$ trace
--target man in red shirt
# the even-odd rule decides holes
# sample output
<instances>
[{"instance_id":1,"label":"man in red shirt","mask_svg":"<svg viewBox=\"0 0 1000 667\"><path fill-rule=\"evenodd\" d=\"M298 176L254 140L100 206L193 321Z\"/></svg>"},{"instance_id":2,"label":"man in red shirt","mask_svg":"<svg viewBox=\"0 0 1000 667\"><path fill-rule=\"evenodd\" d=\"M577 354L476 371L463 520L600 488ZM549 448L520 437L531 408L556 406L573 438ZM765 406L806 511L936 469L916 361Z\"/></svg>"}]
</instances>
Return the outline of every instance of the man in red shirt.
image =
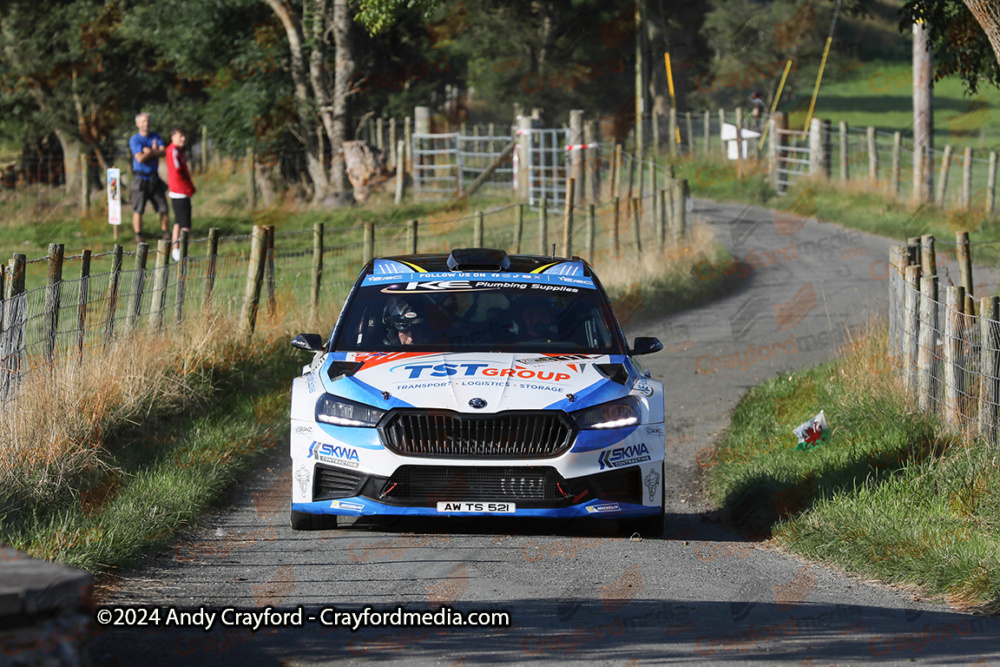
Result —
<instances>
[{"instance_id":1,"label":"man in red shirt","mask_svg":"<svg viewBox=\"0 0 1000 667\"><path fill-rule=\"evenodd\" d=\"M177 127L171 131L171 144L165 149L168 178L169 197L173 206L174 216L174 222L172 234L172 255L175 261L179 261L180 255L178 240L182 228L191 229L191 196L195 195L196 189L192 182L189 172L184 151L186 136L181 128Z\"/></svg>"}]
</instances>

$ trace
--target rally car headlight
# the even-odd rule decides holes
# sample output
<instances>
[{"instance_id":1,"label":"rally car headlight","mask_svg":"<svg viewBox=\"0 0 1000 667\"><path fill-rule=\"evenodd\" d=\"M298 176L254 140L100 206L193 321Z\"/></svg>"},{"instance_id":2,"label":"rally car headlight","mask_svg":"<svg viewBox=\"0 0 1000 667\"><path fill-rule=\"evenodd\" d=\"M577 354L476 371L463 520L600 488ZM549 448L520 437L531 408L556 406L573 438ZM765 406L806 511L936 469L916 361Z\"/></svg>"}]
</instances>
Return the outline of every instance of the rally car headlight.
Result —
<instances>
[{"instance_id":1,"label":"rally car headlight","mask_svg":"<svg viewBox=\"0 0 1000 667\"><path fill-rule=\"evenodd\" d=\"M570 414L580 429L599 429L620 428L634 425L640 423L640 402L638 397L632 396L627 397L588 408Z\"/></svg>"},{"instance_id":2,"label":"rally car headlight","mask_svg":"<svg viewBox=\"0 0 1000 667\"><path fill-rule=\"evenodd\" d=\"M316 421L340 426L359 427L376 425L383 416L385 411L341 398L329 394L325 394L318 399L316 406Z\"/></svg>"}]
</instances>

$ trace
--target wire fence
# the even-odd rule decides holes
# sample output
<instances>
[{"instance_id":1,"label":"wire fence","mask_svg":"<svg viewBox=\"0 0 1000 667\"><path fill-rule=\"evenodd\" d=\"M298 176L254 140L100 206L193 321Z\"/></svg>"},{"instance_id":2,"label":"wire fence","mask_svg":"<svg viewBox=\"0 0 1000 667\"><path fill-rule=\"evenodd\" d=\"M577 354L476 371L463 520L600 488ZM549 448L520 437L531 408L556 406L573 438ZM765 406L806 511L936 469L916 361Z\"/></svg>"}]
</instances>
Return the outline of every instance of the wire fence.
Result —
<instances>
[{"instance_id":1,"label":"wire fence","mask_svg":"<svg viewBox=\"0 0 1000 667\"><path fill-rule=\"evenodd\" d=\"M170 243L162 240L154 250L141 243L130 253L119 246L111 253L62 257L62 246L51 244L49 256L29 259L17 254L0 273L0 400L8 402L17 398L20 381L29 374L49 370L99 352L114 339L139 330L153 332L182 324L186 319L214 315L244 316L255 273L253 241L249 236L211 237L189 240L179 262L169 261ZM310 308L320 322L332 326L342 302L364 264L372 258L417 253L449 252L456 247L498 247L515 254L559 255L584 257L597 267L620 258L682 245L688 233L691 204L685 181L674 181L651 161L645 164L655 188L594 204L567 207L560 215L544 209L533 212L525 202L446 219L436 215L400 224L365 225L327 230L319 223L312 230L272 231L258 296L261 309L300 312ZM623 160L636 160L625 153Z\"/></svg>"},{"instance_id":2,"label":"wire fence","mask_svg":"<svg viewBox=\"0 0 1000 667\"><path fill-rule=\"evenodd\" d=\"M889 352L902 372L904 389L922 413L939 416L950 428L970 436L980 436L994 446L998 444L998 408L1000 404L1000 297L983 297L976 300L967 285L942 285L936 275L933 246L925 243L920 253L903 246L895 246L890 250Z\"/></svg>"}]
</instances>

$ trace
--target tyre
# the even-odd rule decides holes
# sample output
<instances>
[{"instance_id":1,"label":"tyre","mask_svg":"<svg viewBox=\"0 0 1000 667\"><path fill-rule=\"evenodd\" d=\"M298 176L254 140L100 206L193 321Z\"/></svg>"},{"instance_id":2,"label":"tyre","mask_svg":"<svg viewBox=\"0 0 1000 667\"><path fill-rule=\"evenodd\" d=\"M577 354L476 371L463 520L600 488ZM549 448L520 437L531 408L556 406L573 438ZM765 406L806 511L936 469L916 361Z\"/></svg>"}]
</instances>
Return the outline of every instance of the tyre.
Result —
<instances>
[{"instance_id":1,"label":"tyre","mask_svg":"<svg viewBox=\"0 0 1000 667\"><path fill-rule=\"evenodd\" d=\"M337 526L337 516L324 514L314 514L292 510L290 512L290 525L293 530L304 531L326 530L335 529Z\"/></svg>"}]
</instances>

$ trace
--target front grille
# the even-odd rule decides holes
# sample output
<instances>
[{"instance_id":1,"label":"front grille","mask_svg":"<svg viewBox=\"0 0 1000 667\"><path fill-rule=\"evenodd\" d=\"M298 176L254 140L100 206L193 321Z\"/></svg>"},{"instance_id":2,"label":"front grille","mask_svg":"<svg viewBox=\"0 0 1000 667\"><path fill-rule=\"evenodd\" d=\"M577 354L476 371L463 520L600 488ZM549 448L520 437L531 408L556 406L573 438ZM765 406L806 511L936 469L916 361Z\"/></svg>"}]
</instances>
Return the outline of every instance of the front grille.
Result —
<instances>
[{"instance_id":1,"label":"front grille","mask_svg":"<svg viewBox=\"0 0 1000 667\"><path fill-rule=\"evenodd\" d=\"M332 468L319 465L315 468L313 495L313 501L352 497L357 495L366 477L358 473L338 468Z\"/></svg>"},{"instance_id":2,"label":"front grille","mask_svg":"<svg viewBox=\"0 0 1000 667\"><path fill-rule=\"evenodd\" d=\"M563 453L571 445L576 429L565 413L556 411L506 412L493 415L467 415L450 412L397 411L393 412L379 429L384 445L398 455L442 458L529 459L551 458Z\"/></svg>"},{"instance_id":3,"label":"front grille","mask_svg":"<svg viewBox=\"0 0 1000 667\"><path fill-rule=\"evenodd\" d=\"M441 501L565 501L567 497L556 487L561 483L565 488L565 481L553 467L490 467L402 466L387 480L379 500L403 504L432 506Z\"/></svg>"}]
</instances>

